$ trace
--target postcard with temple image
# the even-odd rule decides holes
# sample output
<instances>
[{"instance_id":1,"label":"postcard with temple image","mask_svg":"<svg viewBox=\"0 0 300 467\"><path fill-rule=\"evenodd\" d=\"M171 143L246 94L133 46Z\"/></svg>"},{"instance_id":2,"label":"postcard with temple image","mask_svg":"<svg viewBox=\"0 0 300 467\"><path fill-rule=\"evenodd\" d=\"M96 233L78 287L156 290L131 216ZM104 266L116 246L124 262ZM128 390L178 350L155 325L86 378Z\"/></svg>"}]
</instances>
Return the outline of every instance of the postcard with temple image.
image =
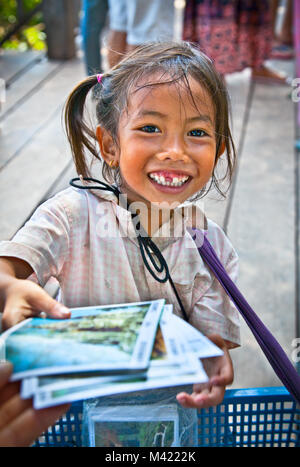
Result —
<instances>
[{"instance_id":1,"label":"postcard with temple image","mask_svg":"<svg viewBox=\"0 0 300 467\"><path fill-rule=\"evenodd\" d=\"M154 300L154 301L79 308L71 308L71 319L30 318L2 333L0 345L2 349L1 354L5 353L5 358L13 364L14 372L11 379L18 380L27 377L41 375L50 375L85 371L101 373L107 375L143 372L148 368L159 321L164 305L164 300Z\"/></svg>"},{"instance_id":2,"label":"postcard with temple image","mask_svg":"<svg viewBox=\"0 0 300 467\"><path fill-rule=\"evenodd\" d=\"M64 403L116 394L121 394L138 391L150 390L164 387L190 385L196 383L206 383L208 379L201 362L197 356L187 351L180 334L176 332L170 321L172 308L165 306L161 317L152 352L148 371L144 373L126 375L99 377L89 376L85 374L62 375L42 376L23 380L22 389L23 398L34 396L34 407L38 409Z\"/></svg>"}]
</instances>

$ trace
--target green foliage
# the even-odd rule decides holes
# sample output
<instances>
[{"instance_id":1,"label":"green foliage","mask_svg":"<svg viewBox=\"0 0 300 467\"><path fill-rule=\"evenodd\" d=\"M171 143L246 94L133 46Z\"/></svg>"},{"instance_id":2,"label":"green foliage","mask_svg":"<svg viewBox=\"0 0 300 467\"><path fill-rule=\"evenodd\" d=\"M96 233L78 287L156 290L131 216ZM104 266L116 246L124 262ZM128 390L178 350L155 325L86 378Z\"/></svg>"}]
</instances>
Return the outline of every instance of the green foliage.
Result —
<instances>
[{"instance_id":1,"label":"green foliage","mask_svg":"<svg viewBox=\"0 0 300 467\"><path fill-rule=\"evenodd\" d=\"M145 311L142 307L139 311L130 312L129 310L125 313L114 312L70 320L48 320L38 319L30 325L29 332L35 328L51 337L52 334L63 334L65 338L95 345L100 344L109 345L120 348L123 352L130 353L132 352L136 343L137 333L143 321L145 315ZM26 329L22 330L26 333Z\"/></svg>"},{"instance_id":2,"label":"green foliage","mask_svg":"<svg viewBox=\"0 0 300 467\"><path fill-rule=\"evenodd\" d=\"M4 43L2 47L6 49L15 49L21 51L30 49L39 50L45 50L45 40L46 36L44 30L43 20L41 12L39 12L33 16L29 22L20 29L17 33ZM0 40L18 21L18 6L16 0L6 0L0 2ZM41 0L22 0L22 11L24 15L41 3Z\"/></svg>"}]
</instances>

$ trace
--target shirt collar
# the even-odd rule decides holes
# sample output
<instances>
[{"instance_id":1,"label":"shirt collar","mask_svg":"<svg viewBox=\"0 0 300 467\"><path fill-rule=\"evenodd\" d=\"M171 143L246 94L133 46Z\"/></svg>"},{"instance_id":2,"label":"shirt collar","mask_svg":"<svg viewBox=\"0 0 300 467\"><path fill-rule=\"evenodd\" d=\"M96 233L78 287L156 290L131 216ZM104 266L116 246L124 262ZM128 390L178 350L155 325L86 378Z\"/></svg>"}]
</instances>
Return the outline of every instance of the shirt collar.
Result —
<instances>
[{"instance_id":1,"label":"shirt collar","mask_svg":"<svg viewBox=\"0 0 300 467\"><path fill-rule=\"evenodd\" d=\"M153 234L152 239L157 245L162 250L179 239L187 235L187 230L196 227L201 230L207 231L207 219L204 213L203 202L190 202L186 201L174 209L172 217L167 221ZM136 231L134 224L137 220L137 218L133 219L131 212L127 210L127 202L126 197L120 197L119 202L114 193L108 191L92 189L88 191L98 198L111 202L114 211L119 223L119 226L122 231L122 236L127 236L137 244Z\"/></svg>"}]
</instances>

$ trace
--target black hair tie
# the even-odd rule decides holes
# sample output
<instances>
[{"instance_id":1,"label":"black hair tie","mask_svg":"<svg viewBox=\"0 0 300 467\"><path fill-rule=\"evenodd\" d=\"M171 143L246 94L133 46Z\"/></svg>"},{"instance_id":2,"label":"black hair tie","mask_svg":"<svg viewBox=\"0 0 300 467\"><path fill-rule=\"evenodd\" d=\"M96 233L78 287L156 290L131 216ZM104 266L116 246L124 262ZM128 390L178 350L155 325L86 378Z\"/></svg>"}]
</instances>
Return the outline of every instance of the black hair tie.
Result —
<instances>
[{"instance_id":1,"label":"black hair tie","mask_svg":"<svg viewBox=\"0 0 300 467\"><path fill-rule=\"evenodd\" d=\"M70 185L76 188L89 190L92 189L98 189L112 192L114 194L119 198L119 197L121 193L117 187L113 185L111 186L107 184L106 183L93 178L79 176L81 177L72 178L69 183ZM97 183L97 185L95 186L91 186L79 185L75 183L79 181L83 183L83 181L89 181Z\"/></svg>"}]
</instances>

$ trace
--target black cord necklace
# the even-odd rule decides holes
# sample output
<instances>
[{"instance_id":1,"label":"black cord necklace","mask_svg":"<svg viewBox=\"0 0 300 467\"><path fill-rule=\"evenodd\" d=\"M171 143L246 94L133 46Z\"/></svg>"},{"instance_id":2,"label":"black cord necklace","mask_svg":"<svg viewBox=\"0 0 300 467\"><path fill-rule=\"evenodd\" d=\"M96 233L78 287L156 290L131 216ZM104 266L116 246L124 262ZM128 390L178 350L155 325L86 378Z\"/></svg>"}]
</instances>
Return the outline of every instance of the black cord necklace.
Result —
<instances>
[{"instance_id":1,"label":"black cord necklace","mask_svg":"<svg viewBox=\"0 0 300 467\"><path fill-rule=\"evenodd\" d=\"M170 282L180 307L182 313L185 320L188 321L188 317L177 291L174 283L170 275L168 266L166 260L157 246L148 235L142 227L139 220L133 223L135 227L140 250L143 261L147 269L154 279L161 283ZM69 182L71 186L80 189L93 190L102 190L111 192L119 199L121 195L120 189L113 185L109 185L102 181L93 178L85 177L75 177ZM78 184L77 182L84 182L82 181L93 182L97 184L87 186ZM132 219L133 219L139 215L136 213L131 213ZM164 273L163 277L159 277L156 272L160 274ZM128 202L126 208L130 213Z\"/></svg>"}]
</instances>

